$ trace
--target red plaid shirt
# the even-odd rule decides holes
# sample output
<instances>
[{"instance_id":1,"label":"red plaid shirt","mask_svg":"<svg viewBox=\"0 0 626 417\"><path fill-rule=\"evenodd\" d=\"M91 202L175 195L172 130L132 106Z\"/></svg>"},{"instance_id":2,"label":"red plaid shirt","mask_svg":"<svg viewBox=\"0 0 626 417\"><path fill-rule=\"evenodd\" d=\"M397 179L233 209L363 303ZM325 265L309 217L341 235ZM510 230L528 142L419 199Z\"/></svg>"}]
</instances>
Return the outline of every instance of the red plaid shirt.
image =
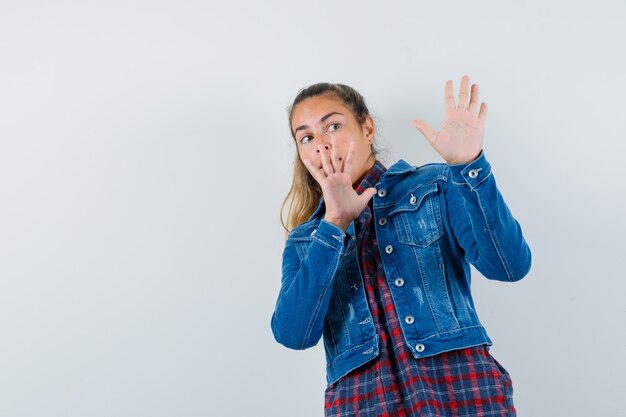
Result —
<instances>
[{"instance_id":1,"label":"red plaid shirt","mask_svg":"<svg viewBox=\"0 0 626 417\"><path fill-rule=\"evenodd\" d=\"M362 275L370 308L380 339L380 356L354 370L326 389L325 396L325 416L456 416L461 417L489 416L508 417L516 415L512 400L512 384L509 374L489 353L486 346L475 346L420 359L415 359L405 344L381 259L372 216L372 200L355 221L356 241ZM377 160L356 189L358 194L375 185L387 168Z\"/></svg>"}]
</instances>

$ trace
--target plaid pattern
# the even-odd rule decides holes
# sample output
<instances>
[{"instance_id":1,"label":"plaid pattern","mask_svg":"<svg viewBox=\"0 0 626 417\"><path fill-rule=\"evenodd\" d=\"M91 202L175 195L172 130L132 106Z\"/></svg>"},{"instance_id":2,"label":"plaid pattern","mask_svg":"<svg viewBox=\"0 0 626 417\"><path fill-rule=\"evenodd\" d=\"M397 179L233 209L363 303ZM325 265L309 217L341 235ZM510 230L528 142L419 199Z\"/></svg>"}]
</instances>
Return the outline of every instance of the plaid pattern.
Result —
<instances>
[{"instance_id":1,"label":"plaid pattern","mask_svg":"<svg viewBox=\"0 0 626 417\"><path fill-rule=\"evenodd\" d=\"M425 358L415 359L405 344L378 250L370 200L369 204L355 222L360 263L368 300L380 339L380 356L352 371L325 390L325 417L344 417L383 416L404 417L414 416L469 417L509 417L517 415L512 400L513 387L509 374L490 354L485 345L456 350ZM376 183L386 168L378 160L356 189L359 194Z\"/></svg>"}]
</instances>

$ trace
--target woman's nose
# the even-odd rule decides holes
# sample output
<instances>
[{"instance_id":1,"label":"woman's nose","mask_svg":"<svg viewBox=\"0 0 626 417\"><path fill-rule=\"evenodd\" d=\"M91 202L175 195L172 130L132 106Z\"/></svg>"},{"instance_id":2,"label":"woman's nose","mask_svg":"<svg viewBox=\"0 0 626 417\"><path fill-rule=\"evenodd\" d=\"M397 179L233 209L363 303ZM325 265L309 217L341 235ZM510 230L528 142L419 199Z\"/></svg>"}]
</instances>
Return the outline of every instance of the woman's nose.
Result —
<instances>
[{"instance_id":1,"label":"woman's nose","mask_svg":"<svg viewBox=\"0 0 626 417\"><path fill-rule=\"evenodd\" d=\"M319 139L319 144L325 147L326 151L331 149L330 136L326 132L322 132L321 134L316 137ZM320 151L318 148L317 150L318 154Z\"/></svg>"}]
</instances>

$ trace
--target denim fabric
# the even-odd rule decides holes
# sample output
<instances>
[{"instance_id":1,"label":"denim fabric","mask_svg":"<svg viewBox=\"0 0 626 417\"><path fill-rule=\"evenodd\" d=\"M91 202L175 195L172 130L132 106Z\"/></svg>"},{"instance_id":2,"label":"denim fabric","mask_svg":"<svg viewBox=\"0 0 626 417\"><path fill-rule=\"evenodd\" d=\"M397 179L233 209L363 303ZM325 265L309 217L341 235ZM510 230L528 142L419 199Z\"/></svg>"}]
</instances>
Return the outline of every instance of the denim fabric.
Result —
<instances>
[{"instance_id":1,"label":"denim fabric","mask_svg":"<svg viewBox=\"0 0 626 417\"><path fill-rule=\"evenodd\" d=\"M437 163L416 167L400 160L386 171L375 186L378 191L372 199L378 246L394 304L399 317L413 316L415 321L400 321L403 338L414 358L427 357L451 350L492 343L477 316L470 290L470 263L488 279L503 281L516 281L526 276L531 264L531 252L522 234L521 227L512 215L498 190L489 163L481 150L480 156L468 164L453 165ZM354 221L345 232L324 220L324 199L307 221L293 229L287 239L283 253L281 286L270 326L276 340L288 348L305 349L316 345L323 336L327 367L327 381L329 385L379 354L379 339L368 304L355 248Z\"/></svg>"}]
</instances>

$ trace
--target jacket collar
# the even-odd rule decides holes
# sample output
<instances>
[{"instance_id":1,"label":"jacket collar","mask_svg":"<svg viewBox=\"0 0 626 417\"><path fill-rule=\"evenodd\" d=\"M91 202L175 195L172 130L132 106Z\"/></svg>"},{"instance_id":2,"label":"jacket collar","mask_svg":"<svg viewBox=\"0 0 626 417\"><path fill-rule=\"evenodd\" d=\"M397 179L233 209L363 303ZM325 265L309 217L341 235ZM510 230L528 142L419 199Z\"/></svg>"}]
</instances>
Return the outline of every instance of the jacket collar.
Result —
<instances>
[{"instance_id":1,"label":"jacket collar","mask_svg":"<svg viewBox=\"0 0 626 417\"><path fill-rule=\"evenodd\" d=\"M325 205L324 201L324 197L322 196L318 205L318 206L311 216L309 217L310 219L315 218L316 218L321 211L322 209Z\"/></svg>"},{"instance_id":2,"label":"jacket collar","mask_svg":"<svg viewBox=\"0 0 626 417\"><path fill-rule=\"evenodd\" d=\"M385 172L381 178L381 180L389 176L404 174L411 172L414 172L418 167L411 165L402 159L400 159Z\"/></svg>"}]
</instances>

